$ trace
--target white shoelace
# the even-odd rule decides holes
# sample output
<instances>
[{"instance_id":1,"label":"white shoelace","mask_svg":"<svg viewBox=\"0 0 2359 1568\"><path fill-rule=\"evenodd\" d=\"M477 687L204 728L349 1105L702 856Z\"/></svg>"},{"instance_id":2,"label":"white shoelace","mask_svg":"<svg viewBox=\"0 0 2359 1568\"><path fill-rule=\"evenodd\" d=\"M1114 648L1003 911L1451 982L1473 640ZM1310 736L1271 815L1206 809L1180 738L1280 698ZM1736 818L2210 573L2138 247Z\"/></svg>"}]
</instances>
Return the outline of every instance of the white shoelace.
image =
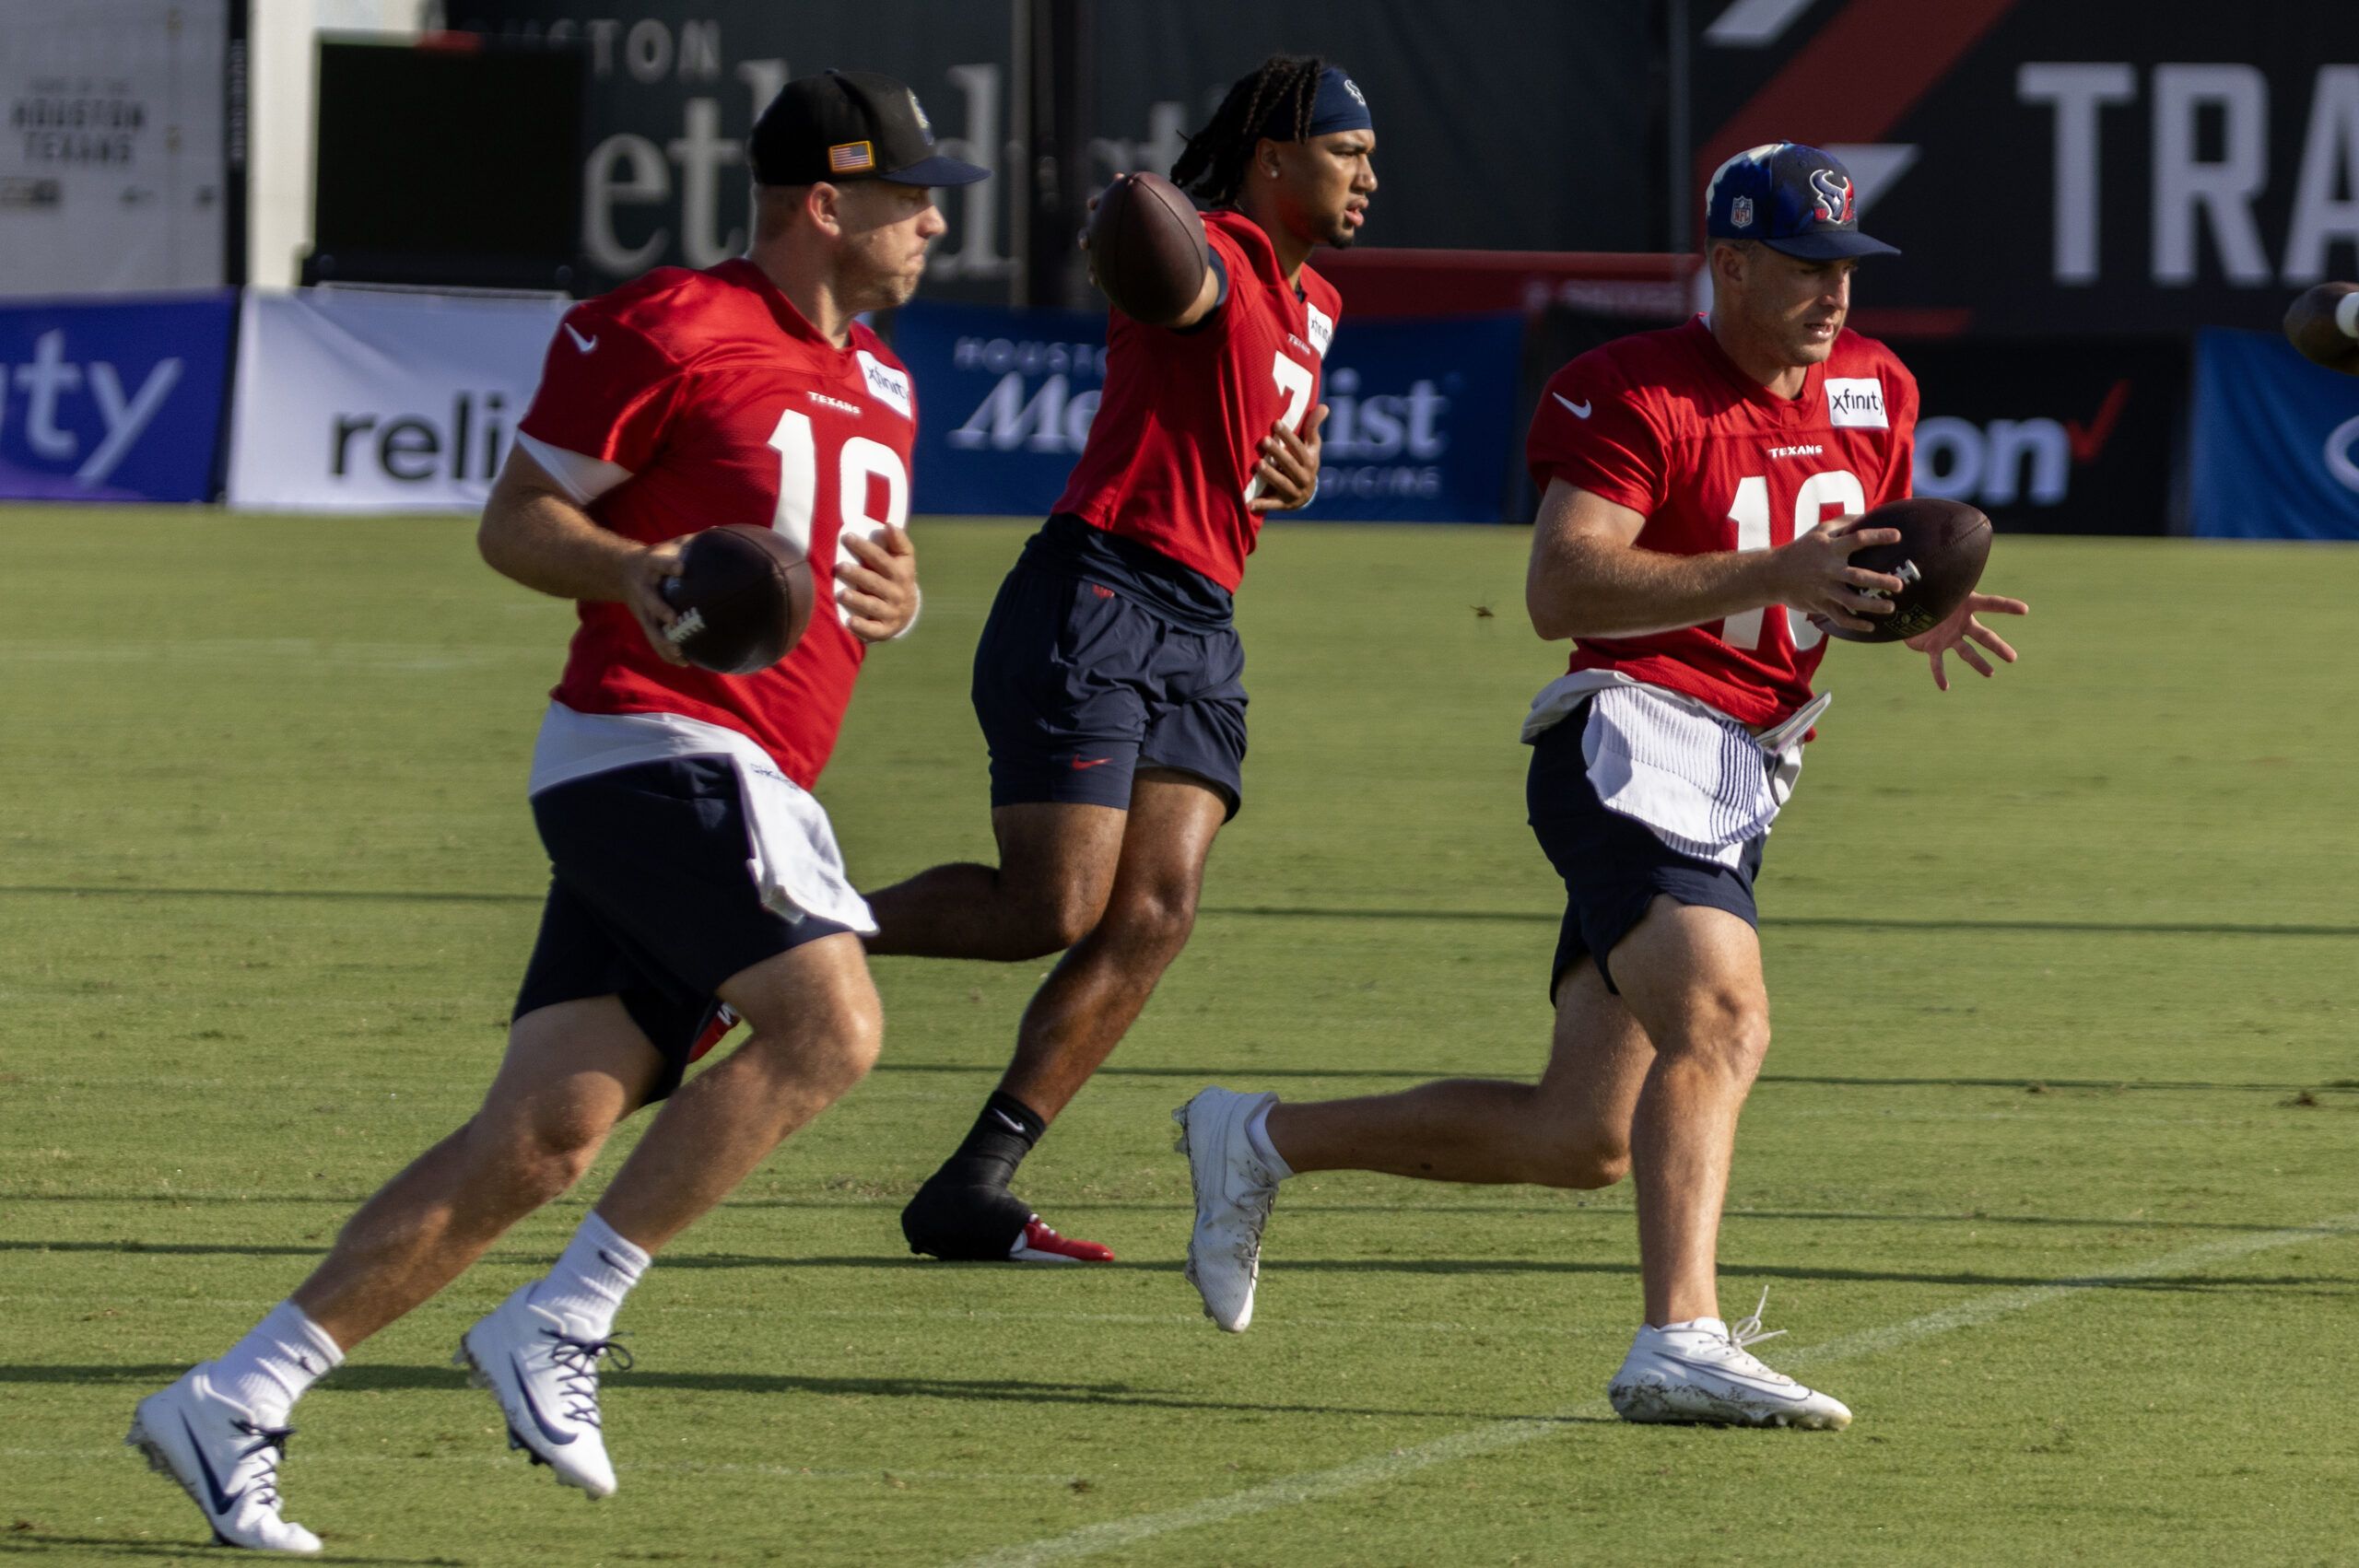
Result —
<instances>
[{"instance_id":1,"label":"white shoelace","mask_svg":"<svg viewBox=\"0 0 2359 1568\"><path fill-rule=\"evenodd\" d=\"M1768 1289L1765 1286L1753 1314L1731 1326L1729 1339L1731 1345L1741 1351L1746 1351L1751 1345L1787 1333L1784 1329L1764 1331L1762 1325L1762 1313L1765 1308Z\"/></svg>"}]
</instances>

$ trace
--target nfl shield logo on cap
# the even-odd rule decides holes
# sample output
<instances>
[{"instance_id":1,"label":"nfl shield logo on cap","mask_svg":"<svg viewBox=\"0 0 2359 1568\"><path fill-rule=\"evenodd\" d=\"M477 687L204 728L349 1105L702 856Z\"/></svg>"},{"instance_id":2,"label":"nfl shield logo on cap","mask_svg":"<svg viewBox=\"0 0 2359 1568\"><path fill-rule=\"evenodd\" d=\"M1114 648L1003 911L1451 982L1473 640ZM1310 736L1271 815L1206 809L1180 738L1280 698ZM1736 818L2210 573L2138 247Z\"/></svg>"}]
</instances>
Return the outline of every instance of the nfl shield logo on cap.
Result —
<instances>
[{"instance_id":1,"label":"nfl shield logo on cap","mask_svg":"<svg viewBox=\"0 0 2359 1568\"><path fill-rule=\"evenodd\" d=\"M1755 240L1796 258L1816 261L1898 253L1895 249L1858 230L1858 195L1853 180L1839 159L1825 151L1791 142L1773 142L1748 148L1727 159L1715 173L1707 194L1706 234L1713 238Z\"/></svg>"}]
</instances>

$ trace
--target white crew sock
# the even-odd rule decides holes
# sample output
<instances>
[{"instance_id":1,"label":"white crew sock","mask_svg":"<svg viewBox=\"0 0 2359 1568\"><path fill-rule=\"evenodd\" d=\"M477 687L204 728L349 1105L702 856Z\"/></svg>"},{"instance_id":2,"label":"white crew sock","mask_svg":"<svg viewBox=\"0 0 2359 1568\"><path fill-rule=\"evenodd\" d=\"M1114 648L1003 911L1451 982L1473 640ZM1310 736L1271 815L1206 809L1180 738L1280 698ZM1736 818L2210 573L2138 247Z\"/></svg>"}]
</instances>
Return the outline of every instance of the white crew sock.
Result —
<instances>
[{"instance_id":1,"label":"white crew sock","mask_svg":"<svg viewBox=\"0 0 2359 1568\"><path fill-rule=\"evenodd\" d=\"M621 1236L594 1211L588 1215L550 1273L534 1287L529 1300L538 1306L583 1320L599 1339L608 1335L624 1299L651 1262L650 1254Z\"/></svg>"},{"instance_id":2,"label":"white crew sock","mask_svg":"<svg viewBox=\"0 0 2359 1568\"><path fill-rule=\"evenodd\" d=\"M1716 1317L1700 1317L1688 1320L1662 1325L1653 1331L1661 1333L1684 1332L1708 1332L1719 1338L1729 1339L1730 1333L1725 1321Z\"/></svg>"},{"instance_id":3,"label":"white crew sock","mask_svg":"<svg viewBox=\"0 0 2359 1568\"><path fill-rule=\"evenodd\" d=\"M263 1425L275 1425L284 1421L298 1399L318 1378L343 1362L343 1351L290 1298L274 1308L252 1331L213 1363L208 1378L216 1390L248 1409Z\"/></svg>"},{"instance_id":4,"label":"white crew sock","mask_svg":"<svg viewBox=\"0 0 2359 1568\"><path fill-rule=\"evenodd\" d=\"M1269 1115L1278 1102L1273 1098L1250 1116L1246 1129L1250 1147L1272 1176L1279 1180L1290 1178L1296 1174L1275 1149L1269 1137L1266 1125Z\"/></svg>"}]
</instances>

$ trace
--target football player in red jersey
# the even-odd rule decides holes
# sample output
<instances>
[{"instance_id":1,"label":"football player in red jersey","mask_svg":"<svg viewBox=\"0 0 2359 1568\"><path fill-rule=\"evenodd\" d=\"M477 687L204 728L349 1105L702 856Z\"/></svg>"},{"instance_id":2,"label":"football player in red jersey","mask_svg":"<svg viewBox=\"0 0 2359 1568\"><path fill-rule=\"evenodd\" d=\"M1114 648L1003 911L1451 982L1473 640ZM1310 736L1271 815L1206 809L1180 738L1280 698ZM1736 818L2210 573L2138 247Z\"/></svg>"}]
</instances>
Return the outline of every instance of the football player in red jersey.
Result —
<instances>
[{"instance_id":1,"label":"football player in red jersey","mask_svg":"<svg viewBox=\"0 0 2359 1568\"><path fill-rule=\"evenodd\" d=\"M480 524L485 558L524 586L579 602L580 626L535 751L529 793L554 876L501 1065L479 1111L361 1206L319 1268L241 1342L140 1404L130 1439L186 1489L220 1538L235 1546L311 1553L318 1539L282 1515L275 1478L294 1400L348 1351L445 1287L520 1220L572 1186L621 1118L655 1101L663 1106L549 1274L518 1291L463 1335L459 1354L497 1398L513 1445L594 1497L616 1490L598 1415L597 1370L622 1301L659 1250L866 1072L879 1048L880 1015L860 939L874 924L845 878L827 817L807 792L826 762L866 646L907 629L918 603L906 519L915 409L906 371L854 316L910 298L943 221L928 188L983 179L983 170L937 155L915 97L890 77L833 73L789 84L755 127L756 234L749 254L701 273L663 268L569 312L548 352L543 382ZM836 591L780 665L740 678L685 666L663 636L675 617L659 591L688 533L726 523L770 526L792 537ZM680 1073L706 1023L723 1002L753 1025L750 1039L684 1087Z\"/></svg>"},{"instance_id":2,"label":"football player in red jersey","mask_svg":"<svg viewBox=\"0 0 2359 1568\"><path fill-rule=\"evenodd\" d=\"M1250 1322L1262 1234L1280 1180L1300 1172L1356 1168L1435 1180L1597 1188L1635 1171L1645 1319L1608 1395L1626 1420L1842 1428L1850 1411L1755 1359L1759 1312L1731 1328L1717 1301L1715 1250L1739 1111L1769 1041L1753 891L1766 833L1799 773L1803 736L1827 702L1809 686L1825 649L1823 622L1862 630L1902 582L1849 564L1853 551L1899 535L1859 525L1858 513L1908 494L1917 396L1913 379L1886 347L1845 329L1854 266L1887 247L1858 232L1848 173L1827 153L1782 142L1751 149L1721 167L1707 204L1712 312L1678 328L1625 338L1573 361L1544 390L1527 449L1541 500L1526 596L1539 635L1575 640L1569 673L1541 692L1527 720L1532 825L1567 885L1568 905L1550 977L1556 1020L1551 1058L1538 1085L1460 1079L1363 1099L1298 1104L1209 1088L1179 1112L1198 1202L1189 1270L1217 1325L1240 1331ZM1979 616L2025 613L2021 602L1977 592L1947 622L1913 641L1943 690L1949 652L1985 675L2014 652Z\"/></svg>"},{"instance_id":3,"label":"football player in red jersey","mask_svg":"<svg viewBox=\"0 0 2359 1568\"><path fill-rule=\"evenodd\" d=\"M1171 322L1110 315L1105 392L1069 486L1003 586L976 654L973 699L990 745L992 819L1001 864L945 864L872 895L881 953L1019 961L1069 950L1025 1012L1014 1060L964 1141L903 1211L903 1229L913 1251L951 1259L1109 1259L1106 1247L1059 1238L1007 1186L1017 1164L1120 1040L1189 936L1213 837L1240 803L1246 697L1230 603L1266 512L1304 505L1317 487L1320 369L1341 310L1336 291L1307 263L1316 246L1351 244L1375 189L1373 126L1364 97L1345 73L1315 58L1277 56L1236 84L1171 174L1200 201L1211 259L1191 303Z\"/></svg>"}]
</instances>

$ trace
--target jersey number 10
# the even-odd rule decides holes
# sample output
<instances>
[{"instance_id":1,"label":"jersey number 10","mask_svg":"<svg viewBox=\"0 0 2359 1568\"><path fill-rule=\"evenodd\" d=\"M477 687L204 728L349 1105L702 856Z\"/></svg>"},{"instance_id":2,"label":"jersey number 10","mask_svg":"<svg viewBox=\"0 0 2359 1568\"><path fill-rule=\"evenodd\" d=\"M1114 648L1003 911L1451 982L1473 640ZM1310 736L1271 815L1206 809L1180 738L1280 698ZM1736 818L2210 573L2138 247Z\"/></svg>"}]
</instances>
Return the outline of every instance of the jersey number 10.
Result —
<instances>
[{"instance_id":1,"label":"jersey number 10","mask_svg":"<svg viewBox=\"0 0 2359 1568\"><path fill-rule=\"evenodd\" d=\"M842 442L837 460L837 496L840 534L851 532L874 542L886 526L904 526L909 509L909 477L901 458L893 448L863 437L851 437ZM817 484L817 451L813 419L799 411L783 411L768 444L780 454L780 486L771 527L792 542L807 558L811 550ZM883 480L886 497L884 517L868 515L872 478ZM838 616L849 626L851 614L838 603Z\"/></svg>"},{"instance_id":2,"label":"jersey number 10","mask_svg":"<svg viewBox=\"0 0 2359 1568\"><path fill-rule=\"evenodd\" d=\"M1865 511L1866 497L1861 482L1848 470L1833 470L1812 474L1795 492L1790 526L1782 539L1773 538L1768 478L1751 475L1741 480L1727 515L1736 525L1736 548L1739 552L1766 549L1782 544L1819 525L1830 507L1839 516ZM1720 639L1732 648L1751 649L1761 646L1765 610L1756 608L1725 618ZM1785 607L1783 616L1792 646L1799 653L1817 647L1825 634L1804 613Z\"/></svg>"}]
</instances>

